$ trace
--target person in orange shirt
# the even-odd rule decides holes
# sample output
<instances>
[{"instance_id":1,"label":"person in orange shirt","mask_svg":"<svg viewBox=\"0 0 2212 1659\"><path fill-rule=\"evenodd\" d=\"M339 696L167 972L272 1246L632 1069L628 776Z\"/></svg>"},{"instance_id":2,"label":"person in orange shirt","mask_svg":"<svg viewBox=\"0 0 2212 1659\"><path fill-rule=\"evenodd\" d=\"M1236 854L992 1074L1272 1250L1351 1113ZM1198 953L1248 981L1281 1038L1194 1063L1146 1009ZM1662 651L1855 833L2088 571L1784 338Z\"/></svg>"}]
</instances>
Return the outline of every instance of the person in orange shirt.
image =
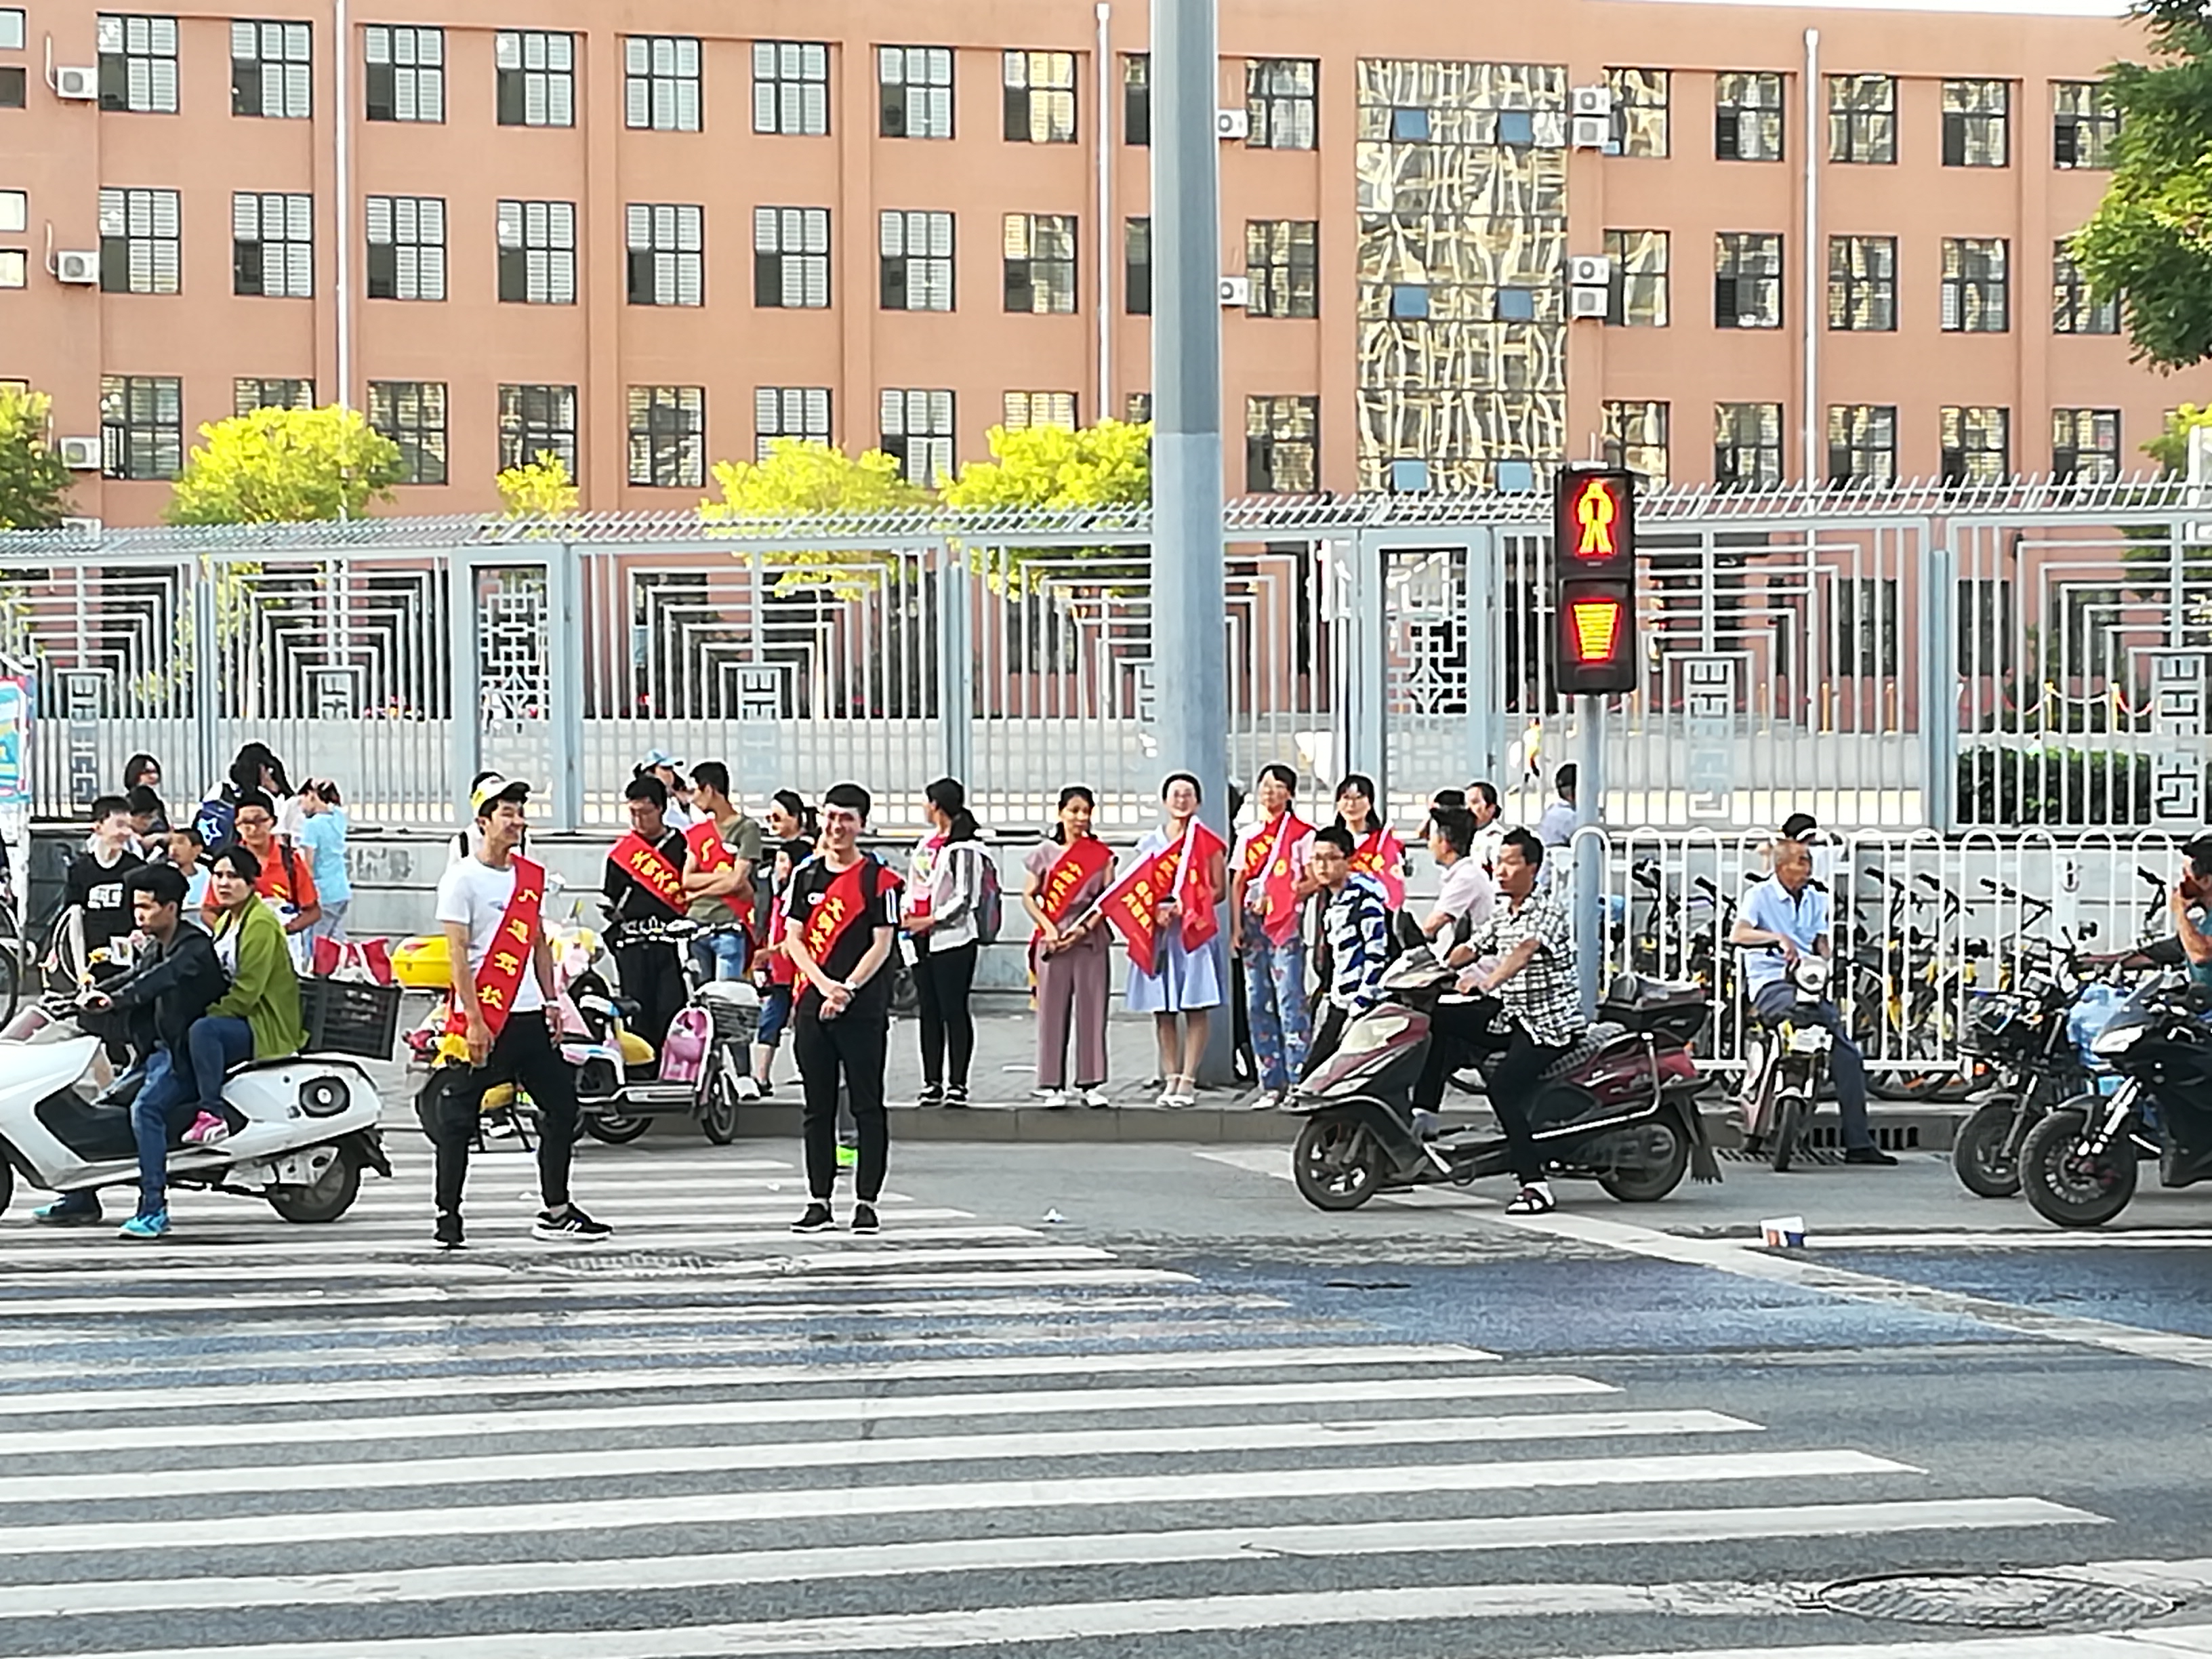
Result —
<instances>
[{"instance_id":1,"label":"person in orange shirt","mask_svg":"<svg viewBox=\"0 0 2212 1659\"><path fill-rule=\"evenodd\" d=\"M254 854L261 867L255 891L276 912L288 934L305 933L321 916L319 897L312 878L311 860L288 843L279 843L275 836L276 811L272 799L263 791L243 791L234 805L234 824L240 843Z\"/></svg>"}]
</instances>

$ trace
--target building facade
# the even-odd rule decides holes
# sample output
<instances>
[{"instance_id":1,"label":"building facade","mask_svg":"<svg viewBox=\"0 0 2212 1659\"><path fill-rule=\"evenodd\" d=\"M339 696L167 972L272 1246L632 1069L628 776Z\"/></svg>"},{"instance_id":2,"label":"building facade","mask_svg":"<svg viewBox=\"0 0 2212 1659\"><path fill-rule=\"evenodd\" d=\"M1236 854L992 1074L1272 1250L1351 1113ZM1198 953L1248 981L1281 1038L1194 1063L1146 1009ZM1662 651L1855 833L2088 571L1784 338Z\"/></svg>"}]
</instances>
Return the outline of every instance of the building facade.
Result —
<instances>
[{"instance_id":1,"label":"building facade","mask_svg":"<svg viewBox=\"0 0 2212 1659\"><path fill-rule=\"evenodd\" d=\"M495 471L546 450L568 462L591 508L686 507L711 485L711 466L790 435L892 451L924 483L986 453L988 428L1144 413L1150 376L1146 7L949 0L927 15L875 0L721 7L678 0L609 15L577 0L120 14L75 0L0 3L0 374L49 391L79 471L78 507L114 524L151 520L200 424L265 403L348 401L399 442L410 471L401 511L474 512L495 505ZM1313 0L1223 0L1219 83L1228 484L1252 493L1534 488L1558 459L1609 453L1674 482L2129 472L2169 408L2205 389L2133 368L2114 312L2087 299L2061 248L2102 195L2115 125L2099 76L2144 43L2124 21L1627 0L1338 8Z\"/></svg>"}]
</instances>

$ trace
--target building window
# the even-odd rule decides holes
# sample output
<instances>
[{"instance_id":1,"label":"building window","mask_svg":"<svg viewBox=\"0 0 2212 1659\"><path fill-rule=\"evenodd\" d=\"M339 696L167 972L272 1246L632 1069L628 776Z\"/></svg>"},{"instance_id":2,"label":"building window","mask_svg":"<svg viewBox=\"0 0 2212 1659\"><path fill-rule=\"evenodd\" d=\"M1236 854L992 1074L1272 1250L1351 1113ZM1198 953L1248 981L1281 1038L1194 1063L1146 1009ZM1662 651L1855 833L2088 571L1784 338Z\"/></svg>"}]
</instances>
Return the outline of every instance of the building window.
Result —
<instances>
[{"instance_id":1,"label":"building window","mask_svg":"<svg viewBox=\"0 0 2212 1659\"><path fill-rule=\"evenodd\" d=\"M311 117L311 26L306 22L257 21L240 20L232 22L232 109L234 116L299 119Z\"/></svg>"},{"instance_id":2,"label":"building window","mask_svg":"<svg viewBox=\"0 0 2212 1659\"><path fill-rule=\"evenodd\" d=\"M27 21L25 9L19 8L0 8L0 51L20 52L24 50L27 36Z\"/></svg>"},{"instance_id":3,"label":"building window","mask_svg":"<svg viewBox=\"0 0 2212 1659\"><path fill-rule=\"evenodd\" d=\"M1148 54L1127 54L1123 56L1123 111L1124 143L1132 146L1149 146L1151 128L1150 60Z\"/></svg>"},{"instance_id":4,"label":"building window","mask_svg":"<svg viewBox=\"0 0 2212 1659\"><path fill-rule=\"evenodd\" d=\"M1125 309L1129 315L1150 316L1152 309L1152 282L1151 242L1151 222L1148 216L1127 218L1125 222Z\"/></svg>"},{"instance_id":5,"label":"building window","mask_svg":"<svg viewBox=\"0 0 2212 1659\"><path fill-rule=\"evenodd\" d=\"M574 36L561 31L498 31L495 43L497 123L501 125L566 128L574 126Z\"/></svg>"},{"instance_id":6,"label":"building window","mask_svg":"<svg viewBox=\"0 0 2212 1659\"><path fill-rule=\"evenodd\" d=\"M654 386L628 388L629 483L637 487L702 489L704 483L704 389L699 386Z\"/></svg>"},{"instance_id":7,"label":"building window","mask_svg":"<svg viewBox=\"0 0 2212 1659\"><path fill-rule=\"evenodd\" d=\"M758 41L753 45L754 128L756 132L793 136L823 136L829 132L827 79L829 47L822 42ZM696 68L693 71L696 101Z\"/></svg>"},{"instance_id":8,"label":"building window","mask_svg":"<svg viewBox=\"0 0 2212 1659\"><path fill-rule=\"evenodd\" d=\"M27 285L27 251L19 248L0 248L0 289L21 289Z\"/></svg>"},{"instance_id":9,"label":"building window","mask_svg":"<svg viewBox=\"0 0 2212 1659\"><path fill-rule=\"evenodd\" d=\"M2113 164L2113 149L2121 116L2109 88L2104 82L2054 82L2053 166L2060 169L2110 169Z\"/></svg>"},{"instance_id":10,"label":"building window","mask_svg":"<svg viewBox=\"0 0 2212 1659\"><path fill-rule=\"evenodd\" d=\"M1944 238L1942 243L1942 327L1945 331L2002 332L2008 331L2008 243L2002 239Z\"/></svg>"},{"instance_id":11,"label":"building window","mask_svg":"<svg viewBox=\"0 0 2212 1659\"><path fill-rule=\"evenodd\" d=\"M1782 324L1783 238L1778 234L1724 233L1717 234L1715 294L1715 326L1722 328L1779 328Z\"/></svg>"},{"instance_id":12,"label":"building window","mask_svg":"<svg viewBox=\"0 0 2212 1659\"><path fill-rule=\"evenodd\" d=\"M439 123L444 122L443 32L441 28L370 26L363 31L366 82L365 115L371 121Z\"/></svg>"},{"instance_id":13,"label":"building window","mask_svg":"<svg viewBox=\"0 0 2212 1659\"><path fill-rule=\"evenodd\" d=\"M28 192L20 190L0 190L0 234L21 234L27 233L28 222Z\"/></svg>"},{"instance_id":14,"label":"building window","mask_svg":"<svg viewBox=\"0 0 2212 1659\"><path fill-rule=\"evenodd\" d=\"M1251 59L1247 64L1248 144L1254 148L1285 149L1314 149L1317 143L1316 97L1318 64L1314 59Z\"/></svg>"},{"instance_id":15,"label":"building window","mask_svg":"<svg viewBox=\"0 0 2212 1659\"><path fill-rule=\"evenodd\" d=\"M503 471L532 464L548 453L558 460L572 480L578 477L576 433L576 388L572 385L501 385L499 388L499 467Z\"/></svg>"},{"instance_id":16,"label":"building window","mask_svg":"<svg viewBox=\"0 0 2212 1659\"><path fill-rule=\"evenodd\" d=\"M103 188L99 198L101 289L104 292L173 295L179 292L180 271L179 192L169 190Z\"/></svg>"},{"instance_id":17,"label":"building window","mask_svg":"<svg viewBox=\"0 0 2212 1659\"><path fill-rule=\"evenodd\" d=\"M756 459L766 462L774 443L782 438L828 445L831 441L830 392L825 387L761 387L756 390Z\"/></svg>"},{"instance_id":18,"label":"building window","mask_svg":"<svg viewBox=\"0 0 2212 1659\"><path fill-rule=\"evenodd\" d=\"M1831 406L1827 412L1828 471L1831 486L1842 487L1856 483L1888 484L1896 481L1896 407L1886 405Z\"/></svg>"},{"instance_id":19,"label":"building window","mask_svg":"<svg viewBox=\"0 0 2212 1659\"><path fill-rule=\"evenodd\" d=\"M446 204L443 198L370 196L366 200L367 291L369 298L441 302L446 299Z\"/></svg>"},{"instance_id":20,"label":"building window","mask_svg":"<svg viewBox=\"0 0 2212 1659\"><path fill-rule=\"evenodd\" d=\"M1887 76L1861 75L1828 76L1829 111L1829 160L1838 163L1893 164L1896 161L1896 80Z\"/></svg>"},{"instance_id":21,"label":"building window","mask_svg":"<svg viewBox=\"0 0 2212 1659\"><path fill-rule=\"evenodd\" d=\"M888 46L878 48L879 135L892 138L949 139L953 137L952 51L946 47Z\"/></svg>"},{"instance_id":22,"label":"building window","mask_svg":"<svg viewBox=\"0 0 2212 1659\"><path fill-rule=\"evenodd\" d=\"M1608 459L1655 484L1665 484L1669 479L1669 438L1670 405L1664 401L1605 402L1601 411Z\"/></svg>"},{"instance_id":23,"label":"building window","mask_svg":"<svg viewBox=\"0 0 2212 1659\"><path fill-rule=\"evenodd\" d=\"M102 111L175 113L178 109L178 22L173 16L101 15L96 18L100 106Z\"/></svg>"},{"instance_id":24,"label":"building window","mask_svg":"<svg viewBox=\"0 0 2212 1659\"><path fill-rule=\"evenodd\" d=\"M1784 158L1783 78L1779 74L1729 72L1717 76L1715 151L1717 159L1778 162Z\"/></svg>"},{"instance_id":25,"label":"building window","mask_svg":"<svg viewBox=\"0 0 2212 1659\"><path fill-rule=\"evenodd\" d=\"M2009 165L2008 120L2010 83L2002 80L1945 81L1942 89L1942 164L1948 167L2004 167Z\"/></svg>"},{"instance_id":26,"label":"building window","mask_svg":"<svg viewBox=\"0 0 2212 1659\"><path fill-rule=\"evenodd\" d=\"M951 390L885 389L880 396L880 448L899 462L905 479L917 486L934 489L954 478L955 397Z\"/></svg>"},{"instance_id":27,"label":"building window","mask_svg":"<svg viewBox=\"0 0 2212 1659\"><path fill-rule=\"evenodd\" d=\"M700 43L695 37L624 36L625 72L625 125L635 130L699 131L702 126Z\"/></svg>"},{"instance_id":28,"label":"building window","mask_svg":"<svg viewBox=\"0 0 2212 1659\"><path fill-rule=\"evenodd\" d=\"M637 305L696 307L703 304L703 208L696 204L629 204L626 210L629 303Z\"/></svg>"},{"instance_id":29,"label":"building window","mask_svg":"<svg viewBox=\"0 0 2212 1659\"><path fill-rule=\"evenodd\" d=\"M768 308L827 308L830 303L830 216L827 209L761 207L755 210L755 306Z\"/></svg>"},{"instance_id":30,"label":"building window","mask_svg":"<svg viewBox=\"0 0 2212 1659\"><path fill-rule=\"evenodd\" d=\"M1898 672L1899 635L1899 584L1896 578L1838 575L1830 579L1829 593L1832 617L1831 671L1837 678L1867 678L1894 677Z\"/></svg>"},{"instance_id":31,"label":"building window","mask_svg":"<svg viewBox=\"0 0 2212 1659\"><path fill-rule=\"evenodd\" d=\"M2119 333L2119 306L2117 299L2099 299L2093 294L2086 278L2074 261L2067 240L2055 242L2053 258L2054 284L2053 326L2056 334L2114 335Z\"/></svg>"},{"instance_id":32,"label":"building window","mask_svg":"<svg viewBox=\"0 0 2212 1659\"><path fill-rule=\"evenodd\" d=\"M1782 478L1782 404L1769 403L1731 403L1715 405L1714 478L1718 487L1741 489L1771 488L1779 484Z\"/></svg>"},{"instance_id":33,"label":"building window","mask_svg":"<svg viewBox=\"0 0 2212 1659\"><path fill-rule=\"evenodd\" d=\"M1669 109L1672 73L1667 70L1613 68L1607 70L1607 82L1613 95L1613 136L1607 154L1633 158L1666 158L1670 153Z\"/></svg>"},{"instance_id":34,"label":"building window","mask_svg":"<svg viewBox=\"0 0 2212 1659\"><path fill-rule=\"evenodd\" d=\"M1834 236L1829 240L1828 326L1832 331L1891 331L1896 328L1895 285L1896 239L1870 236Z\"/></svg>"},{"instance_id":35,"label":"building window","mask_svg":"<svg viewBox=\"0 0 2212 1659\"><path fill-rule=\"evenodd\" d=\"M1004 137L1007 142L1036 143L1073 143L1076 142L1075 58L1071 52L1007 51L1003 55Z\"/></svg>"},{"instance_id":36,"label":"building window","mask_svg":"<svg viewBox=\"0 0 2212 1659\"><path fill-rule=\"evenodd\" d=\"M27 76L26 70L20 66L0 65L0 108L23 109L27 103Z\"/></svg>"},{"instance_id":37,"label":"building window","mask_svg":"<svg viewBox=\"0 0 2212 1659\"><path fill-rule=\"evenodd\" d=\"M1077 398L1074 392L1008 391L1003 395L1004 427L1009 431L1049 427L1073 431L1077 427Z\"/></svg>"},{"instance_id":38,"label":"building window","mask_svg":"<svg viewBox=\"0 0 2212 1659\"><path fill-rule=\"evenodd\" d=\"M1247 222L1247 276L1251 288L1247 309L1249 316L1270 318L1312 318L1318 315L1318 222L1262 220Z\"/></svg>"},{"instance_id":39,"label":"building window","mask_svg":"<svg viewBox=\"0 0 2212 1659\"><path fill-rule=\"evenodd\" d=\"M501 200L497 204L498 296L501 302L565 305L575 302L574 204L565 202Z\"/></svg>"},{"instance_id":40,"label":"building window","mask_svg":"<svg viewBox=\"0 0 2212 1659\"><path fill-rule=\"evenodd\" d=\"M1139 424L1149 422L1152 416L1152 397L1149 392L1132 392L1127 394L1125 401L1125 419L1128 423Z\"/></svg>"},{"instance_id":41,"label":"building window","mask_svg":"<svg viewBox=\"0 0 2212 1659\"><path fill-rule=\"evenodd\" d=\"M291 378L245 377L234 380L234 415L244 416L263 409L307 410L315 407L314 384L312 379Z\"/></svg>"},{"instance_id":42,"label":"building window","mask_svg":"<svg viewBox=\"0 0 2212 1659\"><path fill-rule=\"evenodd\" d=\"M1317 492L1319 398L1308 396L1255 396L1247 398L1246 492L1252 495L1275 494L1310 495Z\"/></svg>"},{"instance_id":43,"label":"building window","mask_svg":"<svg viewBox=\"0 0 2212 1659\"><path fill-rule=\"evenodd\" d=\"M1996 406L1944 406L1940 412L1942 482L1950 486L2003 483L2010 474L2008 410Z\"/></svg>"},{"instance_id":44,"label":"building window","mask_svg":"<svg viewBox=\"0 0 2212 1659\"><path fill-rule=\"evenodd\" d=\"M399 447L403 483L419 485L442 485L447 482L447 386L443 383L412 381L369 381L368 424Z\"/></svg>"},{"instance_id":45,"label":"building window","mask_svg":"<svg viewBox=\"0 0 2212 1659\"><path fill-rule=\"evenodd\" d=\"M1653 230L1607 230L1604 237L1605 252L1611 263L1610 293L1607 321L1612 326L1665 327L1668 325L1669 233Z\"/></svg>"},{"instance_id":46,"label":"building window","mask_svg":"<svg viewBox=\"0 0 2212 1659\"><path fill-rule=\"evenodd\" d=\"M1007 313L1073 313L1078 306L1077 221L1073 216L1009 214L1003 219L1004 308Z\"/></svg>"},{"instance_id":47,"label":"building window","mask_svg":"<svg viewBox=\"0 0 2212 1659\"><path fill-rule=\"evenodd\" d=\"M301 193L240 193L233 196L234 293L240 295L306 298L313 295L313 198Z\"/></svg>"},{"instance_id":48,"label":"building window","mask_svg":"<svg viewBox=\"0 0 2212 1659\"><path fill-rule=\"evenodd\" d=\"M2053 410L2052 471L2055 477L2091 483L2105 483L2120 477L2120 411L2116 409L2057 409Z\"/></svg>"},{"instance_id":49,"label":"building window","mask_svg":"<svg viewBox=\"0 0 2212 1659\"><path fill-rule=\"evenodd\" d=\"M880 301L884 310L950 312L955 308L955 221L951 212L885 210L879 215Z\"/></svg>"},{"instance_id":50,"label":"building window","mask_svg":"<svg viewBox=\"0 0 2212 1659\"><path fill-rule=\"evenodd\" d=\"M125 480L173 479L182 468L181 380L175 377L140 376L102 376L101 400L104 477Z\"/></svg>"}]
</instances>

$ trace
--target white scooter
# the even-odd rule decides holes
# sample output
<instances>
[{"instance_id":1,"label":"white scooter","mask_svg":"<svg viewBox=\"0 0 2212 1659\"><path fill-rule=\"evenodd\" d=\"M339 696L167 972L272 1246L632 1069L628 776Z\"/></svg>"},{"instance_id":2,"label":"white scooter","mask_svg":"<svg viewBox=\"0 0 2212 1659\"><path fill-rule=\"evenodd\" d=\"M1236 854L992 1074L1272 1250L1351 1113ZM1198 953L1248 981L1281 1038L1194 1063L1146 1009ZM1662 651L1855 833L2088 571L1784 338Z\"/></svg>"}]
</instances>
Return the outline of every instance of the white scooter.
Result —
<instances>
[{"instance_id":1,"label":"white scooter","mask_svg":"<svg viewBox=\"0 0 2212 1659\"><path fill-rule=\"evenodd\" d=\"M296 1224L334 1221L352 1206L364 1168L392 1176L377 1127L381 1108L374 1081L358 1060L343 1055L307 1054L234 1067L223 1098L248 1119L245 1129L211 1146L181 1145L168 1153L167 1182L264 1199L280 1217ZM0 1033L0 1213L11 1200L15 1176L58 1194L137 1184L139 1173L128 1104L95 1100L92 1071L101 1042L76 1030L71 1005L51 1003L23 1009Z\"/></svg>"}]
</instances>

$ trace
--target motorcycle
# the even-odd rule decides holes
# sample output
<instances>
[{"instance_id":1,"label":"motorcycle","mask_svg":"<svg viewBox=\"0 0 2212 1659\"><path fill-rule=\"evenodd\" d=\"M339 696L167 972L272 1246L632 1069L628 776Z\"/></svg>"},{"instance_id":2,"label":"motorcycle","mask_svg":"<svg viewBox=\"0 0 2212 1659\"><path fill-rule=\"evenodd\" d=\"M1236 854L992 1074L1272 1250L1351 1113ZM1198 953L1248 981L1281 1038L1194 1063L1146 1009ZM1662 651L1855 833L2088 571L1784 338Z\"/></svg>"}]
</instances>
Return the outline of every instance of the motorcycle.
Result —
<instances>
[{"instance_id":1,"label":"motorcycle","mask_svg":"<svg viewBox=\"0 0 2212 1659\"><path fill-rule=\"evenodd\" d=\"M168 1152L167 1183L262 1199L284 1220L305 1224L333 1222L352 1206L364 1169L391 1177L378 1127L381 1106L374 1082L360 1061L343 1054L300 1054L276 1060L249 1061L231 1070L223 1098L247 1119L245 1128L212 1145L179 1145ZM101 1040L77 1030L76 1004L57 1000L24 1007L0 1034L0 1212L11 1202L15 1177L58 1194L137 1184L139 1173L128 1103L136 1088L96 1095L92 1077Z\"/></svg>"},{"instance_id":2,"label":"motorcycle","mask_svg":"<svg viewBox=\"0 0 2212 1659\"><path fill-rule=\"evenodd\" d=\"M1355 1210L1379 1193L1432 1184L1463 1185L1509 1170L1504 1137L1458 1129L1426 1139L1415 1126L1412 1097L1431 1041L1430 1012L1451 988L1455 975L1426 945L1411 947L1386 970L1381 981L1385 1000L1351 1021L1336 1051L1297 1087L1283 1109L1306 1116L1292 1154L1297 1191L1315 1207L1330 1211ZM1720 1178L1694 1099L1702 1085L1683 1042L1665 1031L1638 1030L1608 1021L1592 1025L1573 1048L1544 1072L1529 1113L1534 1136L1553 1176L1594 1180L1621 1202L1650 1202L1667 1197L1693 1167L1699 1181ZM1684 1018L1678 1006L1666 1018Z\"/></svg>"},{"instance_id":3,"label":"motorcycle","mask_svg":"<svg viewBox=\"0 0 2212 1659\"><path fill-rule=\"evenodd\" d=\"M1807 953L1789 967L1785 977L1794 994L1789 1007L1776 1019L1757 1018L1747 1044L1746 1080L1737 1103L1743 1116L1745 1149L1754 1157L1765 1153L1777 1174L1788 1172L1810 1126L1818 1083L1827 1073L1834 1038L1826 1024L1816 1021L1812 1015L1826 997L1832 969L1827 958Z\"/></svg>"},{"instance_id":4,"label":"motorcycle","mask_svg":"<svg viewBox=\"0 0 2212 1659\"><path fill-rule=\"evenodd\" d=\"M2203 1017L2212 1009L2212 997L2179 976L2164 976L2142 987L2091 1041L2094 1057L2118 1074L2120 1084L2109 1097L2091 1094L2068 1100L2045 1115L2027 1135L2019 1157L2022 1186L2032 1206L2048 1221L2067 1229L2103 1226L2124 1211L2136 1193L2141 1158L2157 1158L2161 1187L2178 1189L2212 1177L2212 1030Z\"/></svg>"}]
</instances>

